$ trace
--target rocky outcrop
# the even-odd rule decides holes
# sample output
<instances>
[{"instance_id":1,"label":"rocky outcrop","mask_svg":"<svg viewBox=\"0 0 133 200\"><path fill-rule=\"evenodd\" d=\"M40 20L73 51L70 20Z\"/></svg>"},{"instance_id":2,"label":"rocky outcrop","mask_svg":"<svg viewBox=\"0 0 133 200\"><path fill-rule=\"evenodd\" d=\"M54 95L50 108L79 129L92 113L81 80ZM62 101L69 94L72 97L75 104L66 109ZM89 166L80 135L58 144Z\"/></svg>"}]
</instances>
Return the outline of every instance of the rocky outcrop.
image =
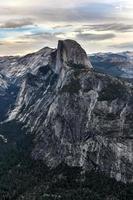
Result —
<instances>
[{"instance_id":1,"label":"rocky outcrop","mask_svg":"<svg viewBox=\"0 0 133 200\"><path fill-rule=\"evenodd\" d=\"M63 41L59 41L58 49L51 53L48 64L42 67L40 67L36 75L29 74L24 82L15 108L10 115L10 119L16 118L18 120L23 122L26 126L30 128L31 132L34 136L34 148L32 151L32 157L35 159L39 159L44 160L48 166L55 167L63 162L71 166L80 166L88 170L94 169L104 172L111 177L115 177L117 180L125 182L129 181L132 182L133 176L133 138L132 134L133 128L133 89L131 84L119 80L106 75L94 72L91 68L91 64L86 59L86 54L82 48L76 42L68 40Z\"/></svg>"},{"instance_id":2,"label":"rocky outcrop","mask_svg":"<svg viewBox=\"0 0 133 200\"><path fill-rule=\"evenodd\" d=\"M2 121L6 118L8 110L12 107L13 107L20 87L28 73L36 74L40 66L47 65L49 61L49 55L51 55L52 51L55 51L53 49L46 47L39 51L25 56L19 57L8 56L4 57L0 57L0 121Z\"/></svg>"},{"instance_id":3,"label":"rocky outcrop","mask_svg":"<svg viewBox=\"0 0 133 200\"><path fill-rule=\"evenodd\" d=\"M82 48L76 41L70 40L60 40L58 43L57 53L56 60L56 72L59 74L63 67L70 67L72 65L80 68L84 67L88 68L92 68L92 66L88 59L86 52Z\"/></svg>"}]
</instances>

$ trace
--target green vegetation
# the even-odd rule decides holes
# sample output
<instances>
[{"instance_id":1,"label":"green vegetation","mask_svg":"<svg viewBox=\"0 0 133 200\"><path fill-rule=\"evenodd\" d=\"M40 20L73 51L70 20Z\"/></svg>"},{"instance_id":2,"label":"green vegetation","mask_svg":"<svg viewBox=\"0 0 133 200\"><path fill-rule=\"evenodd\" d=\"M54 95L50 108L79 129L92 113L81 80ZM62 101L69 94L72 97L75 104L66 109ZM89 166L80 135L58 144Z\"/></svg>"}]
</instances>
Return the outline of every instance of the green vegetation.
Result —
<instances>
[{"instance_id":1,"label":"green vegetation","mask_svg":"<svg viewBox=\"0 0 133 200\"><path fill-rule=\"evenodd\" d=\"M116 82L112 83L111 83L104 88L101 92L99 96L99 100L102 101L107 101L111 100L111 101L117 98L123 98L125 97L127 92L126 93L126 89L121 85L122 84L118 82L114 83Z\"/></svg>"},{"instance_id":2,"label":"green vegetation","mask_svg":"<svg viewBox=\"0 0 133 200\"><path fill-rule=\"evenodd\" d=\"M38 184L42 180L44 181L46 175L48 171L48 168L40 161L33 161L30 156L31 149L33 144L32 143L32 137L30 134L26 135L24 134L25 130L22 130L22 126L16 122L13 122L0 126L0 134L1 134L6 138L7 138L8 143L0 142L0 200L6 200L10 199L14 200L18 198L24 192L33 188L33 186Z\"/></svg>"},{"instance_id":3,"label":"green vegetation","mask_svg":"<svg viewBox=\"0 0 133 200\"><path fill-rule=\"evenodd\" d=\"M102 174L93 171L84 173L81 173L81 168L75 167L71 168L64 164L63 163L55 169L53 170L48 169L42 161L35 161L31 159L30 153L33 146L32 141L32 136L29 134L25 135L20 124L15 123L17 122L13 122L5 125L1 125L0 130L0 134L2 134L8 139L8 143L0 142L0 200L113 200L133 200L133 184L125 185L126 184L116 182L114 179L111 179Z\"/></svg>"},{"instance_id":4,"label":"green vegetation","mask_svg":"<svg viewBox=\"0 0 133 200\"><path fill-rule=\"evenodd\" d=\"M78 79L73 79L68 85L64 85L60 92L61 93L67 93L74 94L78 94L78 93L81 88L81 87L80 83Z\"/></svg>"},{"instance_id":5,"label":"green vegetation","mask_svg":"<svg viewBox=\"0 0 133 200\"><path fill-rule=\"evenodd\" d=\"M67 64L68 66L73 68L76 69L84 69L86 67L82 64L77 64L72 62L74 61L71 61L67 62Z\"/></svg>"}]
</instances>

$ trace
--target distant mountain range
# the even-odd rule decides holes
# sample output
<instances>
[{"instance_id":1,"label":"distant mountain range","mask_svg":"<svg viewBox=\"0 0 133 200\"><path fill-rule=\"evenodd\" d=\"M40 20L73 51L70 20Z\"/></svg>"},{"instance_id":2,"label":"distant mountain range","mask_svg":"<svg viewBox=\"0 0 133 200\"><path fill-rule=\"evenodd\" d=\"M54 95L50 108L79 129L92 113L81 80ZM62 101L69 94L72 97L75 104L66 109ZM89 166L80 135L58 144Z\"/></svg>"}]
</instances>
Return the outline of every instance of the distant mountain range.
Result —
<instances>
[{"instance_id":1,"label":"distant mountain range","mask_svg":"<svg viewBox=\"0 0 133 200\"><path fill-rule=\"evenodd\" d=\"M88 56L90 57L90 60L94 68L98 71L111 75L116 77L120 77L124 79L131 80L132 82L133 76L133 52L124 52L120 53L99 53Z\"/></svg>"}]
</instances>

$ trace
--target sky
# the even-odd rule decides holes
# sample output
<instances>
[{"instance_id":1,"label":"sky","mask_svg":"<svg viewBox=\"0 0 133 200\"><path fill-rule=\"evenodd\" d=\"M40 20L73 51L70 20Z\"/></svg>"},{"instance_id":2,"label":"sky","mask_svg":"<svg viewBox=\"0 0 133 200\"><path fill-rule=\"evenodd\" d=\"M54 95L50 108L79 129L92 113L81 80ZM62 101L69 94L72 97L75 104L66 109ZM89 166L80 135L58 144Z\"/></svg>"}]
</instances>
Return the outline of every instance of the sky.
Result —
<instances>
[{"instance_id":1,"label":"sky","mask_svg":"<svg viewBox=\"0 0 133 200\"><path fill-rule=\"evenodd\" d=\"M58 40L69 39L73 39L80 43L87 52L88 53L103 52L133 51L133 1L129 0L28 0L5 0L0 2L0 55L23 55L31 52L36 51L46 46L56 48Z\"/></svg>"}]
</instances>

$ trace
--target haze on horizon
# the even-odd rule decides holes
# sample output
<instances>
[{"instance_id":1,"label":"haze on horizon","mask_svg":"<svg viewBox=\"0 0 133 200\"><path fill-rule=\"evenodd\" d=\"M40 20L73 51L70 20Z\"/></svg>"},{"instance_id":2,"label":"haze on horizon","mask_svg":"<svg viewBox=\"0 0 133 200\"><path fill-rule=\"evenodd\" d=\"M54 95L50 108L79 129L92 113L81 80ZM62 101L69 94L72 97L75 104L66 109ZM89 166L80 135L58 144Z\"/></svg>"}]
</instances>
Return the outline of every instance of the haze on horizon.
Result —
<instances>
[{"instance_id":1,"label":"haze on horizon","mask_svg":"<svg viewBox=\"0 0 133 200\"><path fill-rule=\"evenodd\" d=\"M0 2L0 55L13 55L24 54L35 51L42 48L46 46L55 47L57 46L57 41L61 39L73 39L77 41L86 49L87 53L113 51L113 52L124 51L132 51L133 47L133 2L130 0L61 0L37 0L39 1L33 0L28 1L26 0L5 0L2 2Z\"/></svg>"}]
</instances>

